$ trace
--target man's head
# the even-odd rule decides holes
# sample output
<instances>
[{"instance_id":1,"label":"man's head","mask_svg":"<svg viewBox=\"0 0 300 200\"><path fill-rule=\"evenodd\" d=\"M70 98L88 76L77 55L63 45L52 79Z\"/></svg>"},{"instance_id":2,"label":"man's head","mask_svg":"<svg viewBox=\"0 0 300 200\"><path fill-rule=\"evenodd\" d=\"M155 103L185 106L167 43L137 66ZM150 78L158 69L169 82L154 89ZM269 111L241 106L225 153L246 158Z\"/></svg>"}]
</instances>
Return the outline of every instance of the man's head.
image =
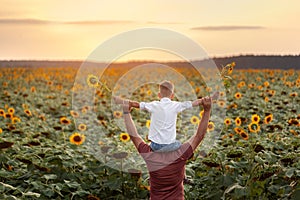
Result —
<instances>
[{"instance_id":1,"label":"man's head","mask_svg":"<svg viewBox=\"0 0 300 200\"><path fill-rule=\"evenodd\" d=\"M163 98L166 97L172 99L174 96L174 87L173 83L172 83L169 81L166 80L162 81L159 85L159 92L158 94L159 98Z\"/></svg>"}]
</instances>

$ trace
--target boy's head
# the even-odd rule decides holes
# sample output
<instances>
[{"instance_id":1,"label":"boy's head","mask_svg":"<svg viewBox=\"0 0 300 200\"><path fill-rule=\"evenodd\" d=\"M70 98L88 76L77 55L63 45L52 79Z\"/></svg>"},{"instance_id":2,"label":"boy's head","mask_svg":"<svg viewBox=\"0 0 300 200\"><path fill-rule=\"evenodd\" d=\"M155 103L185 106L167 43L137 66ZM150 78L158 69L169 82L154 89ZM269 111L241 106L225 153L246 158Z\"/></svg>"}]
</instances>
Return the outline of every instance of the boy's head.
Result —
<instances>
[{"instance_id":1,"label":"boy's head","mask_svg":"<svg viewBox=\"0 0 300 200\"><path fill-rule=\"evenodd\" d=\"M173 83L172 83L169 81L166 80L162 81L159 85L159 92L158 94L159 98L163 98L166 97L172 99L174 96L174 87Z\"/></svg>"}]
</instances>

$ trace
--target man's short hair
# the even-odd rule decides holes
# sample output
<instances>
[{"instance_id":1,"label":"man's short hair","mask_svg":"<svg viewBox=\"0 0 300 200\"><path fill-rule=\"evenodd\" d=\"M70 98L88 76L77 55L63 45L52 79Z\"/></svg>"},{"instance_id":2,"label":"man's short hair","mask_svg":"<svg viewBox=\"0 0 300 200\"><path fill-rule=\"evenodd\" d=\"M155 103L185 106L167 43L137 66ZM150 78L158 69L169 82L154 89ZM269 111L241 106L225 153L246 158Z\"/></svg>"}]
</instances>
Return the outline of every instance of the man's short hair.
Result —
<instances>
[{"instance_id":1,"label":"man's short hair","mask_svg":"<svg viewBox=\"0 0 300 200\"><path fill-rule=\"evenodd\" d=\"M162 97L170 97L174 92L174 84L169 81L165 80L163 81L159 84L160 95L161 93Z\"/></svg>"}]
</instances>

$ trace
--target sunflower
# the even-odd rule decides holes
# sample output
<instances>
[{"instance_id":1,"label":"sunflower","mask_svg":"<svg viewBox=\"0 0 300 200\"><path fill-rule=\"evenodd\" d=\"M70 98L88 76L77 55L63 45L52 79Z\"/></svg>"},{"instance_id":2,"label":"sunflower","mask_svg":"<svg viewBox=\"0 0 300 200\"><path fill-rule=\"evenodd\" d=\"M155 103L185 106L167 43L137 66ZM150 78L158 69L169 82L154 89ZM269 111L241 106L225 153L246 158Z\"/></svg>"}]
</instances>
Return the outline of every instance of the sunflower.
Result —
<instances>
[{"instance_id":1,"label":"sunflower","mask_svg":"<svg viewBox=\"0 0 300 200\"><path fill-rule=\"evenodd\" d=\"M239 88L244 87L246 85L244 81L242 81L236 86Z\"/></svg>"},{"instance_id":2,"label":"sunflower","mask_svg":"<svg viewBox=\"0 0 300 200\"><path fill-rule=\"evenodd\" d=\"M126 142L130 140L130 137L128 133L121 133L119 137L121 138L119 139L123 142Z\"/></svg>"},{"instance_id":3,"label":"sunflower","mask_svg":"<svg viewBox=\"0 0 300 200\"><path fill-rule=\"evenodd\" d=\"M248 140L249 138L249 136L247 132L243 131L240 133L240 135L244 140Z\"/></svg>"},{"instance_id":4,"label":"sunflower","mask_svg":"<svg viewBox=\"0 0 300 200\"><path fill-rule=\"evenodd\" d=\"M8 113L12 114L16 113L15 112L14 108L8 108Z\"/></svg>"},{"instance_id":5,"label":"sunflower","mask_svg":"<svg viewBox=\"0 0 300 200\"><path fill-rule=\"evenodd\" d=\"M265 81L264 83L264 87L269 87L269 85L270 85L268 81Z\"/></svg>"},{"instance_id":6,"label":"sunflower","mask_svg":"<svg viewBox=\"0 0 300 200\"><path fill-rule=\"evenodd\" d=\"M227 126L231 124L231 119L230 118L226 118L224 121L224 122Z\"/></svg>"},{"instance_id":7,"label":"sunflower","mask_svg":"<svg viewBox=\"0 0 300 200\"><path fill-rule=\"evenodd\" d=\"M25 109L24 112L28 117L32 116L32 114L30 110L29 109Z\"/></svg>"},{"instance_id":8,"label":"sunflower","mask_svg":"<svg viewBox=\"0 0 300 200\"><path fill-rule=\"evenodd\" d=\"M233 70L233 66L230 66L228 69L227 74L228 72L228 75L232 74Z\"/></svg>"},{"instance_id":9,"label":"sunflower","mask_svg":"<svg viewBox=\"0 0 300 200\"><path fill-rule=\"evenodd\" d=\"M213 131L215 126L213 122L209 122L207 128L208 131Z\"/></svg>"},{"instance_id":10,"label":"sunflower","mask_svg":"<svg viewBox=\"0 0 300 200\"><path fill-rule=\"evenodd\" d=\"M298 94L297 92L294 92L290 93L290 95L291 97L295 97L299 95Z\"/></svg>"},{"instance_id":11,"label":"sunflower","mask_svg":"<svg viewBox=\"0 0 300 200\"><path fill-rule=\"evenodd\" d=\"M250 132L258 133L256 132L260 131L260 127L257 123L253 122L252 123L248 125L248 128Z\"/></svg>"},{"instance_id":12,"label":"sunflower","mask_svg":"<svg viewBox=\"0 0 300 200\"><path fill-rule=\"evenodd\" d=\"M70 111L71 116L76 118L79 117L79 113L73 110Z\"/></svg>"},{"instance_id":13,"label":"sunflower","mask_svg":"<svg viewBox=\"0 0 300 200\"><path fill-rule=\"evenodd\" d=\"M243 95L239 92L238 91L235 95L236 100L237 99L240 99L242 96Z\"/></svg>"},{"instance_id":14,"label":"sunflower","mask_svg":"<svg viewBox=\"0 0 300 200\"><path fill-rule=\"evenodd\" d=\"M150 128L151 120L147 120L146 123L146 127L149 128Z\"/></svg>"},{"instance_id":15,"label":"sunflower","mask_svg":"<svg viewBox=\"0 0 300 200\"><path fill-rule=\"evenodd\" d=\"M191 123L195 125L197 125L199 122L199 118L196 116L192 116L190 120Z\"/></svg>"},{"instance_id":16,"label":"sunflower","mask_svg":"<svg viewBox=\"0 0 300 200\"><path fill-rule=\"evenodd\" d=\"M87 79L87 83L89 87L97 88L99 85L99 80L97 76L91 74L89 75L88 75Z\"/></svg>"},{"instance_id":17,"label":"sunflower","mask_svg":"<svg viewBox=\"0 0 300 200\"><path fill-rule=\"evenodd\" d=\"M36 89L33 85L30 90L33 94L36 90Z\"/></svg>"},{"instance_id":18,"label":"sunflower","mask_svg":"<svg viewBox=\"0 0 300 200\"><path fill-rule=\"evenodd\" d=\"M235 122L236 126L240 126L242 122L241 118L239 117L238 116L235 120Z\"/></svg>"},{"instance_id":19,"label":"sunflower","mask_svg":"<svg viewBox=\"0 0 300 200\"><path fill-rule=\"evenodd\" d=\"M269 102L269 98L267 97L265 97L264 100L265 102Z\"/></svg>"},{"instance_id":20,"label":"sunflower","mask_svg":"<svg viewBox=\"0 0 300 200\"><path fill-rule=\"evenodd\" d=\"M264 118L264 122L265 124L269 124L273 119L273 116L274 115L270 114L268 115Z\"/></svg>"},{"instance_id":21,"label":"sunflower","mask_svg":"<svg viewBox=\"0 0 300 200\"><path fill-rule=\"evenodd\" d=\"M237 134L239 134L244 131L243 129L239 127L235 127L234 130Z\"/></svg>"},{"instance_id":22,"label":"sunflower","mask_svg":"<svg viewBox=\"0 0 300 200\"><path fill-rule=\"evenodd\" d=\"M225 101L221 100L219 101L217 101L219 107L224 107L225 105Z\"/></svg>"},{"instance_id":23,"label":"sunflower","mask_svg":"<svg viewBox=\"0 0 300 200\"><path fill-rule=\"evenodd\" d=\"M113 114L114 117L119 119L120 118L122 117L122 112L118 111L114 111Z\"/></svg>"},{"instance_id":24,"label":"sunflower","mask_svg":"<svg viewBox=\"0 0 300 200\"><path fill-rule=\"evenodd\" d=\"M260 116L256 114L252 115L251 119L253 123L259 123L260 120Z\"/></svg>"},{"instance_id":25,"label":"sunflower","mask_svg":"<svg viewBox=\"0 0 300 200\"><path fill-rule=\"evenodd\" d=\"M256 86L255 83L250 83L252 84L248 84L248 88L254 88Z\"/></svg>"},{"instance_id":26,"label":"sunflower","mask_svg":"<svg viewBox=\"0 0 300 200\"><path fill-rule=\"evenodd\" d=\"M148 96L151 96L152 95L152 91L150 90L148 90L147 93Z\"/></svg>"},{"instance_id":27,"label":"sunflower","mask_svg":"<svg viewBox=\"0 0 300 200\"><path fill-rule=\"evenodd\" d=\"M1 135L3 131L1 127L0 129L0 133Z\"/></svg>"},{"instance_id":28,"label":"sunflower","mask_svg":"<svg viewBox=\"0 0 300 200\"><path fill-rule=\"evenodd\" d=\"M0 116L4 116L3 117L5 116L5 111L2 109L0 109Z\"/></svg>"},{"instance_id":29,"label":"sunflower","mask_svg":"<svg viewBox=\"0 0 300 200\"><path fill-rule=\"evenodd\" d=\"M200 110L199 117L202 118L204 111L203 109L201 112Z\"/></svg>"},{"instance_id":30,"label":"sunflower","mask_svg":"<svg viewBox=\"0 0 300 200\"><path fill-rule=\"evenodd\" d=\"M21 122L20 118L16 117L13 117L11 120L13 124L20 122Z\"/></svg>"},{"instance_id":31,"label":"sunflower","mask_svg":"<svg viewBox=\"0 0 300 200\"><path fill-rule=\"evenodd\" d=\"M69 137L70 142L73 144L77 145L81 145L85 140L85 136L83 134L75 133L73 134Z\"/></svg>"},{"instance_id":32,"label":"sunflower","mask_svg":"<svg viewBox=\"0 0 300 200\"><path fill-rule=\"evenodd\" d=\"M69 119L65 117L61 117L60 120L61 125L62 124L69 125L71 123L71 119L70 121Z\"/></svg>"},{"instance_id":33,"label":"sunflower","mask_svg":"<svg viewBox=\"0 0 300 200\"><path fill-rule=\"evenodd\" d=\"M84 124L79 124L78 126L78 130L83 131L85 131L87 128L88 127Z\"/></svg>"},{"instance_id":34,"label":"sunflower","mask_svg":"<svg viewBox=\"0 0 300 200\"><path fill-rule=\"evenodd\" d=\"M13 118L13 114L9 113L5 113L4 119L5 118L11 118L12 119Z\"/></svg>"}]
</instances>

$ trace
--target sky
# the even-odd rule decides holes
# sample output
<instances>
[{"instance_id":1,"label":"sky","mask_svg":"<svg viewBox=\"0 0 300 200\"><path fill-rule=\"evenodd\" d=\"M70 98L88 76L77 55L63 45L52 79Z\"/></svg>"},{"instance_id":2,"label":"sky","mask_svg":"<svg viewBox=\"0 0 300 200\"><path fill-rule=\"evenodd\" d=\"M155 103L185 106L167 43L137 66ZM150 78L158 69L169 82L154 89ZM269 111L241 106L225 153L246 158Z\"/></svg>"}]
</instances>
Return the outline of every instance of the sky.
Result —
<instances>
[{"instance_id":1,"label":"sky","mask_svg":"<svg viewBox=\"0 0 300 200\"><path fill-rule=\"evenodd\" d=\"M263 54L272 55L300 55L300 49L300 12L300 0L186 0L112 0L108 1L98 0L0 0L0 60L85 60L99 45L117 35L132 30L143 28L159 28L172 30L186 36L202 46L208 56L214 57L231 56L249 54L259 55ZM121 61L132 60L179 60L178 55L157 50L141 50L117 58Z\"/></svg>"}]
</instances>

